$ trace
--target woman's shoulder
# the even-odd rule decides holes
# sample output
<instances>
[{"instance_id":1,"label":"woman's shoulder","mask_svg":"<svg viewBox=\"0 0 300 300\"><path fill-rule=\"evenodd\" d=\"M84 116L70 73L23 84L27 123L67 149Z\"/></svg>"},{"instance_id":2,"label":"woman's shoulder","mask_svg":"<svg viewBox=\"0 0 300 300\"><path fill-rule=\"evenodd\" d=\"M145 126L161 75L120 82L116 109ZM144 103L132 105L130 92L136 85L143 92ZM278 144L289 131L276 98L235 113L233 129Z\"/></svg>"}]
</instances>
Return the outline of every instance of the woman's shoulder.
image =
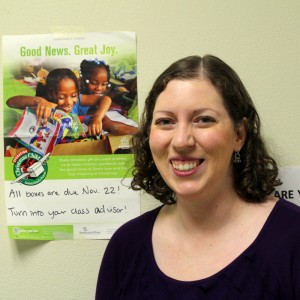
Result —
<instances>
[{"instance_id":1,"label":"woman's shoulder","mask_svg":"<svg viewBox=\"0 0 300 300\"><path fill-rule=\"evenodd\" d=\"M286 223L299 224L300 224L300 206L290 201L280 198L278 201L276 206L275 207L275 213L280 216L280 219Z\"/></svg>"},{"instance_id":2,"label":"woman's shoulder","mask_svg":"<svg viewBox=\"0 0 300 300\"><path fill-rule=\"evenodd\" d=\"M290 297L293 292L295 296L300 283L300 257L298 254L300 251L300 207L293 203L283 199L279 199L276 204L258 237L254 243L248 249L243 257L247 258L244 262L250 263L249 268L252 274L256 274L256 278L260 278L264 280L264 286L271 290L274 295L282 292L284 296L278 297L281 299L298 299Z\"/></svg>"},{"instance_id":3,"label":"woman's shoulder","mask_svg":"<svg viewBox=\"0 0 300 300\"><path fill-rule=\"evenodd\" d=\"M300 206L294 203L287 200L281 199L280 199L278 205L279 203L278 212L279 210L278 215L277 221L278 227L280 226L282 234L282 235L286 235L286 237L291 239L294 243L298 244L299 249L300 251L300 238L299 240L300 232Z\"/></svg>"},{"instance_id":4,"label":"woman's shoulder","mask_svg":"<svg viewBox=\"0 0 300 300\"><path fill-rule=\"evenodd\" d=\"M300 207L293 203L284 199L279 199L276 204L267 221L260 235L261 240L265 242L265 243L269 243L268 247L272 248L283 249L281 244L285 245L284 249L288 251L292 248L294 249L296 247L300 250Z\"/></svg>"}]
</instances>

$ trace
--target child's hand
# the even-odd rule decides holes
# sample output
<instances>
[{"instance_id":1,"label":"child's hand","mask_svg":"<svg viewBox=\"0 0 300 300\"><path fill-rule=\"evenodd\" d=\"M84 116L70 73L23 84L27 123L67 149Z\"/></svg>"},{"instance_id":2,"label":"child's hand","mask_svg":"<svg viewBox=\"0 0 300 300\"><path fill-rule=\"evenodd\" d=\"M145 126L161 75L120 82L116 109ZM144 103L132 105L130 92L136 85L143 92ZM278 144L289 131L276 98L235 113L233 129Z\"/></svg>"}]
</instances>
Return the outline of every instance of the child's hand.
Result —
<instances>
[{"instance_id":1,"label":"child's hand","mask_svg":"<svg viewBox=\"0 0 300 300\"><path fill-rule=\"evenodd\" d=\"M50 118L51 116L52 108L54 108L58 105L54 103L52 103L41 97L35 97L36 109L36 116L38 121L38 125L43 124L41 123L46 124L49 117Z\"/></svg>"},{"instance_id":2,"label":"child's hand","mask_svg":"<svg viewBox=\"0 0 300 300\"><path fill-rule=\"evenodd\" d=\"M102 118L100 118L94 117L91 121L88 128L88 135L90 136L94 136L101 135L102 133Z\"/></svg>"}]
</instances>

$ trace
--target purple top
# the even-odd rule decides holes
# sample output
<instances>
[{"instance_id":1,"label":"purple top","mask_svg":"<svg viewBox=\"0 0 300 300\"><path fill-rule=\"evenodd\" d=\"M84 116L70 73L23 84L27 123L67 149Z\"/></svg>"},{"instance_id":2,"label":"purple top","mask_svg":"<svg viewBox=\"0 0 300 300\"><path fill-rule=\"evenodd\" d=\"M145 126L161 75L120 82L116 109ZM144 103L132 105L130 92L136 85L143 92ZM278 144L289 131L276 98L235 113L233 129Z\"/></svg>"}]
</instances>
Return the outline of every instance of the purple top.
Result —
<instances>
[{"instance_id":1,"label":"purple top","mask_svg":"<svg viewBox=\"0 0 300 300\"><path fill-rule=\"evenodd\" d=\"M195 281L179 281L166 276L158 267L155 261L151 242L153 225L160 208L150 211L130 221L119 228L113 236L106 249L100 269L95 299L107 300L204 300L300 300L300 207L281 198L276 204L259 234L253 243L231 263L223 269L210 277Z\"/></svg>"}]
</instances>

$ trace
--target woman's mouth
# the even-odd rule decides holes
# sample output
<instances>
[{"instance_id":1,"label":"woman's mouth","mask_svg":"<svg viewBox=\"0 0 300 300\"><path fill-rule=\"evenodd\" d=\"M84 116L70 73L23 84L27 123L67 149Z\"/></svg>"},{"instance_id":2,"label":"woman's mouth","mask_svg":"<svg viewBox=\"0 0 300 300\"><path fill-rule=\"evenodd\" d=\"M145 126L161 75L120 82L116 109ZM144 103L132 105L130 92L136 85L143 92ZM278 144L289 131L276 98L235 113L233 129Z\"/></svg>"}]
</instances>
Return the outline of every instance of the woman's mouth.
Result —
<instances>
[{"instance_id":1,"label":"woman's mouth","mask_svg":"<svg viewBox=\"0 0 300 300\"><path fill-rule=\"evenodd\" d=\"M185 161L177 160L172 160L171 163L174 169L180 171L190 171L194 169L200 165L203 161L204 160L196 160L188 161L190 160Z\"/></svg>"}]
</instances>

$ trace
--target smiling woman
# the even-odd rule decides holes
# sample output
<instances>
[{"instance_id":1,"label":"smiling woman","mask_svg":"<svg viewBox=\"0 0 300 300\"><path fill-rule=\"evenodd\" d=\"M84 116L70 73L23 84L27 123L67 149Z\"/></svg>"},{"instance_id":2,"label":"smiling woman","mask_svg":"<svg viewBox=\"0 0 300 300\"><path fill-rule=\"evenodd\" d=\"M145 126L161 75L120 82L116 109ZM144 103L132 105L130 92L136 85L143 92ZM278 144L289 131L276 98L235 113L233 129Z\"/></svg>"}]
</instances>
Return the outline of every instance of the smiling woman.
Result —
<instances>
[{"instance_id":1,"label":"smiling woman","mask_svg":"<svg viewBox=\"0 0 300 300\"><path fill-rule=\"evenodd\" d=\"M191 56L177 61L161 74L155 82L147 98L138 133L133 138L133 149L135 156L135 166L131 187L135 190L142 189L165 204L123 225L110 240L101 264L97 287L96 299L106 300L111 299L135 300L148 299L210 299L227 300L248 299L271 300L300 299L300 257L292 254L300 251L299 229L300 225L300 208L284 199L278 199L271 195L279 183L277 163L269 154L260 133L260 119L250 96L235 71L219 58L209 55L203 57Z\"/></svg>"},{"instance_id":2,"label":"smiling woman","mask_svg":"<svg viewBox=\"0 0 300 300\"><path fill-rule=\"evenodd\" d=\"M231 169L229 167L233 153L240 151L245 140L246 122L242 122L235 127L225 107L221 96L208 79L190 80L191 81L176 80L170 81L164 91L158 96L154 110L149 139L149 144L154 162L163 179L176 195L177 199L188 195L204 199L218 196L211 193L224 191L211 190L212 185L223 185L227 182L233 182Z\"/></svg>"},{"instance_id":3,"label":"smiling woman","mask_svg":"<svg viewBox=\"0 0 300 300\"><path fill-rule=\"evenodd\" d=\"M153 160L149 142L152 132L156 127L153 120L160 104L164 106L166 110L170 115L180 102L182 115L186 109L191 113L195 114L190 122L194 126L190 126L191 132L195 132L195 127L206 127L211 128L214 123L218 124L225 120L217 114L216 107L209 102L210 97L218 101L219 106L228 116L227 121L233 125L232 134L239 134L241 130L245 130L246 137L239 147L232 149L231 158L233 159L238 156L242 156L242 162L238 164L230 164L233 180L232 182L237 193L248 202L261 202L274 191L274 187L281 183L277 178L278 169L275 161L268 153L265 145L260 134L260 119L251 98L237 74L227 65L217 58L209 55L202 58L194 56L177 61L158 77L146 100L145 110L142 116L140 130L133 141L136 149L136 170L132 186L137 189L142 188L164 203L172 203L177 201L173 190L165 183L157 169L157 165L144 163ZM189 137L193 136L186 130L185 135ZM164 102L159 100L163 97L168 99ZM178 99L176 104L173 99ZM193 98L194 104L190 103Z\"/></svg>"}]
</instances>

